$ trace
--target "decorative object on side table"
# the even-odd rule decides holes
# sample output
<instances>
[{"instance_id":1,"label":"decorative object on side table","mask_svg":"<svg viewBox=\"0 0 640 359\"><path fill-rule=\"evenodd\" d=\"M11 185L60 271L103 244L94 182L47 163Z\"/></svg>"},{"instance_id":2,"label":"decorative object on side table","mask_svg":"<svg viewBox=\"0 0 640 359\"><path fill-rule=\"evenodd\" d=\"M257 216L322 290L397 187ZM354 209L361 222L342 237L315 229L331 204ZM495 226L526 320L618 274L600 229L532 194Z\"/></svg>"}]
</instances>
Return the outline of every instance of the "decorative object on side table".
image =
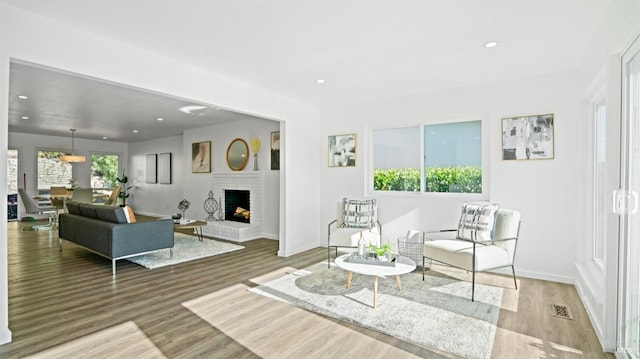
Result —
<instances>
[{"instance_id":1,"label":"decorative object on side table","mask_svg":"<svg viewBox=\"0 0 640 359\"><path fill-rule=\"evenodd\" d=\"M204 202L204 209L208 216L205 220L208 221L220 221L220 216L218 213L222 211L220 203L214 198L213 191L209 191L208 197Z\"/></svg>"},{"instance_id":2,"label":"decorative object on side table","mask_svg":"<svg viewBox=\"0 0 640 359\"><path fill-rule=\"evenodd\" d=\"M256 171L258 170L258 153L260 150L261 144L261 140L258 138L252 138L251 141L252 150L254 154L254 165L253 170Z\"/></svg>"},{"instance_id":3,"label":"decorative object on side table","mask_svg":"<svg viewBox=\"0 0 640 359\"><path fill-rule=\"evenodd\" d=\"M133 187L131 186L125 186L128 182L128 178L125 173L125 169L123 169L122 176L123 177L117 178L116 179L117 181L122 184L121 189L121 190L118 196L122 199L122 207L126 206L126 200L130 195L131 194L127 191Z\"/></svg>"},{"instance_id":4,"label":"decorative object on side table","mask_svg":"<svg viewBox=\"0 0 640 359\"><path fill-rule=\"evenodd\" d=\"M182 212L182 216L180 219L180 224L186 224L187 222L187 220L185 214L186 210L190 207L190 203L188 200L184 199L182 200L181 200L178 206L178 207Z\"/></svg>"}]
</instances>

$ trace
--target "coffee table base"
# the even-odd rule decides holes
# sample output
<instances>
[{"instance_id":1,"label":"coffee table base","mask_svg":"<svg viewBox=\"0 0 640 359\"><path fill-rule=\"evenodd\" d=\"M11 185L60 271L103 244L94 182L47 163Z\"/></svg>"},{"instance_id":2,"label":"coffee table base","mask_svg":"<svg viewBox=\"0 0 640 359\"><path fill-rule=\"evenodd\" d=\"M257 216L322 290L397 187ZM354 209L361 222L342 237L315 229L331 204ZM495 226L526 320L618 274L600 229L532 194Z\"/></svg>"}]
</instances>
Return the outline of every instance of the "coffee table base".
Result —
<instances>
[{"instance_id":1,"label":"coffee table base","mask_svg":"<svg viewBox=\"0 0 640 359\"><path fill-rule=\"evenodd\" d=\"M379 276L375 275L373 276L374 280L373 301L373 308L377 308L377 297L378 281L378 277ZM347 275L346 289L350 288L352 279L353 277L353 272L349 271ZM397 284L399 290L402 291L402 287L401 280L399 275L395 275L396 280Z\"/></svg>"}]
</instances>

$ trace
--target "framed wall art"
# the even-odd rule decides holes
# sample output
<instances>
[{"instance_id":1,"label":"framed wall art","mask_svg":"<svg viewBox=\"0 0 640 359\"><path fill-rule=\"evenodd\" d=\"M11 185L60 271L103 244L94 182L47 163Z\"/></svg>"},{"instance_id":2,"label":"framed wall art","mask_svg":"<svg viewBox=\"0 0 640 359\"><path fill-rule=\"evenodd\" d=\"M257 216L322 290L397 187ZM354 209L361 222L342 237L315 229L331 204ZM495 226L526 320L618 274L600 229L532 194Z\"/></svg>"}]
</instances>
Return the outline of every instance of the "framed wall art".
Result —
<instances>
[{"instance_id":1,"label":"framed wall art","mask_svg":"<svg viewBox=\"0 0 640 359\"><path fill-rule=\"evenodd\" d=\"M204 141L200 142L192 143L192 173L211 173L211 141Z\"/></svg>"},{"instance_id":2,"label":"framed wall art","mask_svg":"<svg viewBox=\"0 0 640 359\"><path fill-rule=\"evenodd\" d=\"M270 151L271 160L270 158L271 165L270 170L280 170L280 131L275 132L271 132Z\"/></svg>"},{"instance_id":3,"label":"framed wall art","mask_svg":"<svg viewBox=\"0 0 640 359\"><path fill-rule=\"evenodd\" d=\"M345 134L343 135L337 135L329 136L328 141L328 167L356 167L356 134Z\"/></svg>"},{"instance_id":4,"label":"framed wall art","mask_svg":"<svg viewBox=\"0 0 640 359\"><path fill-rule=\"evenodd\" d=\"M172 170L172 165L171 160L172 158L171 153L162 153L158 155L158 164L157 168L158 176L158 183L163 184L172 184L172 178L171 174Z\"/></svg>"},{"instance_id":5,"label":"framed wall art","mask_svg":"<svg viewBox=\"0 0 640 359\"><path fill-rule=\"evenodd\" d=\"M554 114L544 114L516 117L502 118L502 160L521 160L554 159Z\"/></svg>"},{"instance_id":6,"label":"framed wall art","mask_svg":"<svg viewBox=\"0 0 640 359\"><path fill-rule=\"evenodd\" d=\"M153 184L157 183L157 154L147 154L146 157L146 183Z\"/></svg>"}]
</instances>

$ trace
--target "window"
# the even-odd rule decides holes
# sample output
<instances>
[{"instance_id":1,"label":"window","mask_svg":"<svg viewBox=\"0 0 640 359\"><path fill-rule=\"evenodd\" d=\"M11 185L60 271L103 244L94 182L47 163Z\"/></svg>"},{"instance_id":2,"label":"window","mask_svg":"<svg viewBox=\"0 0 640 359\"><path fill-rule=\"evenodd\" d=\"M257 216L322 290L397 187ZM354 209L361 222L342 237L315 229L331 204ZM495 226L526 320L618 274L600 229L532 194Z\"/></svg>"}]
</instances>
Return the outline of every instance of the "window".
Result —
<instances>
[{"instance_id":1,"label":"window","mask_svg":"<svg viewBox=\"0 0 640 359\"><path fill-rule=\"evenodd\" d=\"M424 126L425 170L425 192L449 192L482 193L482 126L481 121L462 122L431 125Z\"/></svg>"},{"instance_id":2,"label":"window","mask_svg":"<svg viewBox=\"0 0 640 359\"><path fill-rule=\"evenodd\" d=\"M374 129L372 139L373 171L372 175L373 181L372 190L382 192L404 192L417 193L452 192L470 194L484 194L482 173L485 154L482 120L467 121L430 124L400 128Z\"/></svg>"},{"instance_id":3,"label":"window","mask_svg":"<svg viewBox=\"0 0 640 359\"><path fill-rule=\"evenodd\" d=\"M397 191L420 192L420 162L419 158L420 148L420 129L417 127L398 128L379 130L374 131L373 141L374 145L373 153L374 163L374 190L379 191Z\"/></svg>"},{"instance_id":4,"label":"window","mask_svg":"<svg viewBox=\"0 0 640 359\"><path fill-rule=\"evenodd\" d=\"M43 150L37 150L37 188L39 194L49 194L51 186L61 186L68 187L72 186L75 182L73 179L71 163L68 163L60 160L60 156L65 154L64 152Z\"/></svg>"},{"instance_id":5,"label":"window","mask_svg":"<svg viewBox=\"0 0 640 359\"><path fill-rule=\"evenodd\" d=\"M118 184L117 181L119 161L119 156L112 154L93 153L91 156L91 186L94 191L94 195L96 198L96 202L102 202L108 198L111 193L113 188Z\"/></svg>"}]
</instances>

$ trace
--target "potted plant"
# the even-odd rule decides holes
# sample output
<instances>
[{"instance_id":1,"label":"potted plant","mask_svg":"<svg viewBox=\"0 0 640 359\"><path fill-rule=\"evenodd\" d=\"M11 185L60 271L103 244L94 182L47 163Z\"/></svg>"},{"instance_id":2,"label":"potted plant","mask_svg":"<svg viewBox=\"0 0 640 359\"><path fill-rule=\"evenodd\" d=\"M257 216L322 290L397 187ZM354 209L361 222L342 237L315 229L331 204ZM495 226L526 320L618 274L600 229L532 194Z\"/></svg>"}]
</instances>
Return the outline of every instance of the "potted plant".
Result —
<instances>
[{"instance_id":1,"label":"potted plant","mask_svg":"<svg viewBox=\"0 0 640 359\"><path fill-rule=\"evenodd\" d=\"M127 192L133 186L126 186L127 182L128 182L128 178L125 173L125 169L123 169L122 177L116 177L116 179L121 185L121 190L118 196L122 199L122 205L120 206L126 206L126 199L131 195Z\"/></svg>"},{"instance_id":2,"label":"potted plant","mask_svg":"<svg viewBox=\"0 0 640 359\"><path fill-rule=\"evenodd\" d=\"M395 254L396 253L393 249L392 244L388 242L379 247L373 243L369 245L369 251L375 253L378 259L383 261L387 261L391 259L391 254Z\"/></svg>"}]
</instances>

